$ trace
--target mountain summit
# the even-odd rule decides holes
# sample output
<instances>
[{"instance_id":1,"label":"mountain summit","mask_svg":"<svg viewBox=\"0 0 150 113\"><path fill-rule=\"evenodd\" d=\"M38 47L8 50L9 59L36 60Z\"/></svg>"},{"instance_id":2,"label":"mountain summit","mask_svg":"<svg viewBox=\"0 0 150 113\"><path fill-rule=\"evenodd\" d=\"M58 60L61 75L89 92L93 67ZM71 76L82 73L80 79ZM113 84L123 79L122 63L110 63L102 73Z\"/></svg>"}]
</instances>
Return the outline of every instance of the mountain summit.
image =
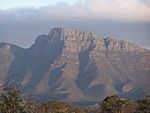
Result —
<instances>
[{"instance_id":1,"label":"mountain summit","mask_svg":"<svg viewBox=\"0 0 150 113\"><path fill-rule=\"evenodd\" d=\"M34 95L44 97L39 101L43 101L46 99L60 99L65 100L71 102L78 102L85 101L92 102L99 101L110 95L118 95L129 98L139 98L150 94L150 51L142 48L134 44L120 40L116 40L108 37L104 38L99 37L97 34L75 30L63 28L55 28L50 31L48 35L42 35L38 36L34 44L30 48L26 49L21 48L17 46L6 43L0 43L0 79L1 83L5 82L11 79L12 82L18 84L22 87L25 94L30 93Z\"/></svg>"}]
</instances>

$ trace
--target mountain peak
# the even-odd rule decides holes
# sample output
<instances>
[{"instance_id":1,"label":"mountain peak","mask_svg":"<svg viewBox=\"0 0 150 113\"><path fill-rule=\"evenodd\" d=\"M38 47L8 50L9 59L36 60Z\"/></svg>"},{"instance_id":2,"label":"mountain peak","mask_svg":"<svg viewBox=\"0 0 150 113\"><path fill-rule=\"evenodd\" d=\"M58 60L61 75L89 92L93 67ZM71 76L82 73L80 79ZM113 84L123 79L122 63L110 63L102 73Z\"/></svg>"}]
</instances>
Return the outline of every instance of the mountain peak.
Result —
<instances>
[{"instance_id":1,"label":"mountain peak","mask_svg":"<svg viewBox=\"0 0 150 113\"><path fill-rule=\"evenodd\" d=\"M116 51L142 51L146 50L132 43L121 40L117 40L110 37L106 37L102 38L95 33L88 32L72 29L62 27L59 27L51 29L48 35L40 35L36 40L35 45L42 46L46 45L53 42L57 42L59 41L64 42L65 46L68 46L70 49L70 45L72 48L73 44L75 48L83 48L86 46L84 45L89 46L91 42L98 48L102 50L105 49Z\"/></svg>"},{"instance_id":2,"label":"mountain peak","mask_svg":"<svg viewBox=\"0 0 150 113\"><path fill-rule=\"evenodd\" d=\"M48 35L51 40L51 41L62 40L66 42L71 41L77 41L80 42L78 41L89 40L91 38L95 37L95 34L93 33L83 31L72 29L67 28L63 28L59 27L61 28L54 28L50 30L49 35Z\"/></svg>"},{"instance_id":3,"label":"mountain peak","mask_svg":"<svg viewBox=\"0 0 150 113\"><path fill-rule=\"evenodd\" d=\"M73 28L65 28L65 27L55 27L55 28L50 29L50 32L62 32L63 33L63 32L81 32L81 31L78 30L76 29L73 29ZM83 32L83 31L82 32Z\"/></svg>"}]
</instances>

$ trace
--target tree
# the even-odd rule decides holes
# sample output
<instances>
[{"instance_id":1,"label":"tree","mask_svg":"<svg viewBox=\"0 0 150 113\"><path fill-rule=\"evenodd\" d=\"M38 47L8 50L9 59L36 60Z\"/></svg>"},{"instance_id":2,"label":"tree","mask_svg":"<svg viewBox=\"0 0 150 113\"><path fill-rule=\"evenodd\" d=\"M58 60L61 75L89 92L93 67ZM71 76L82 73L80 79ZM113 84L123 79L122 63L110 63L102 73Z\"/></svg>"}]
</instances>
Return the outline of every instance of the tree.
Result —
<instances>
[{"instance_id":1,"label":"tree","mask_svg":"<svg viewBox=\"0 0 150 113\"><path fill-rule=\"evenodd\" d=\"M150 113L150 96L145 97L144 99L140 99L136 102L138 102L138 113Z\"/></svg>"},{"instance_id":2,"label":"tree","mask_svg":"<svg viewBox=\"0 0 150 113\"><path fill-rule=\"evenodd\" d=\"M103 113L122 113L122 106L124 101L119 97L117 96L109 96L111 97L106 97L102 103L101 104L101 108Z\"/></svg>"}]
</instances>

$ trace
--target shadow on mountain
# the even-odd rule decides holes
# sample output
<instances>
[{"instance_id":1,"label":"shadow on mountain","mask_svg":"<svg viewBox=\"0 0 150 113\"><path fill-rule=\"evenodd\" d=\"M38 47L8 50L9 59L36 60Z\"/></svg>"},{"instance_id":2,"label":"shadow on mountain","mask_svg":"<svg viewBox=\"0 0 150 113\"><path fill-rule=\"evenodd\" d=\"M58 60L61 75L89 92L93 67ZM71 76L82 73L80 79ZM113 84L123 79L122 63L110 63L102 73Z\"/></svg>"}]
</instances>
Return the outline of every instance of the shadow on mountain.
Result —
<instances>
[{"instance_id":1,"label":"shadow on mountain","mask_svg":"<svg viewBox=\"0 0 150 113\"><path fill-rule=\"evenodd\" d=\"M94 40L90 40L90 44L88 48L85 50L79 53L79 59L80 63L79 68L78 79L76 81L77 87L78 85L80 89L84 91L85 91L89 84L95 77L97 74L97 68L95 64L95 61L91 58L90 57L90 51L92 51L95 46L94 42L93 44Z\"/></svg>"}]
</instances>

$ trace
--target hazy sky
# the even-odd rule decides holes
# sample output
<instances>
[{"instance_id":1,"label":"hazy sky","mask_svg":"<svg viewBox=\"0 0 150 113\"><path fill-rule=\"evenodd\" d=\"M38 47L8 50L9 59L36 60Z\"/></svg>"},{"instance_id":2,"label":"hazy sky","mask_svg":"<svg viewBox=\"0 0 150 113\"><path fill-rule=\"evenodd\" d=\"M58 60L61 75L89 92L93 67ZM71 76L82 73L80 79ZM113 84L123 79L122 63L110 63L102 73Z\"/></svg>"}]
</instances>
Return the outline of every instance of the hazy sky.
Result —
<instances>
[{"instance_id":1,"label":"hazy sky","mask_svg":"<svg viewBox=\"0 0 150 113\"><path fill-rule=\"evenodd\" d=\"M38 35L43 34L48 34L49 30L54 27L64 27L77 29L85 31L89 31L98 33L101 37L108 36L118 39L129 41L150 49L150 0L0 0L0 42L8 42L24 47L28 47L35 42L34 41Z\"/></svg>"}]
</instances>

